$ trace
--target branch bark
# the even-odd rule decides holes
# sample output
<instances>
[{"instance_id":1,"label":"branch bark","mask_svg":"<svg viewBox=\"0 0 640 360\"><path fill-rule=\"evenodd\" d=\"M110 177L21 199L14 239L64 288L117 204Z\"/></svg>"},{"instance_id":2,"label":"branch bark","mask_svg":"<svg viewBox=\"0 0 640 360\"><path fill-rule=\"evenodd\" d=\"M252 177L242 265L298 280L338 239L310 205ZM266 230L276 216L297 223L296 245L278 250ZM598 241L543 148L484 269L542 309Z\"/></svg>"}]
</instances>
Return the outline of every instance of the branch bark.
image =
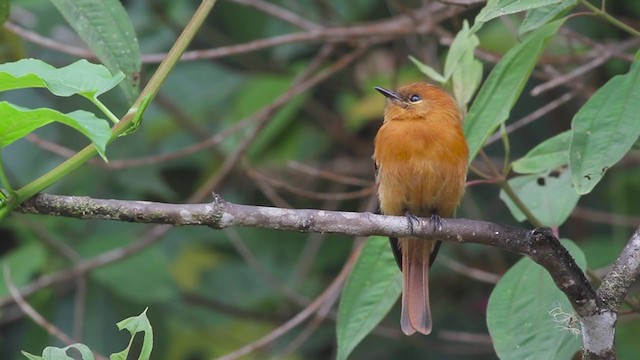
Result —
<instances>
[{"instance_id":1,"label":"branch bark","mask_svg":"<svg viewBox=\"0 0 640 360\"><path fill-rule=\"evenodd\" d=\"M619 258L604 279L601 287L596 292L571 256L549 229L541 228L532 230L488 222L465 219L442 219L442 230L433 229L426 220L413 225L413 231L407 226L406 217L388 216L366 213L318 210L312 209L292 209L234 204L226 201L216 194L212 203L196 204L171 204L141 201L112 200L83 197L39 194L20 205L15 211L27 214L38 214L86 219L96 219L181 226L208 226L217 230L232 227L253 227L304 232L337 233L356 236L368 236L375 235L400 237L411 236L463 243L474 243L492 246L528 256L547 270L558 287L569 299L581 322L584 346L584 360L611 359L616 356L613 342L618 309L640 269L640 228L632 237Z\"/></svg>"},{"instance_id":2,"label":"branch bark","mask_svg":"<svg viewBox=\"0 0 640 360\"><path fill-rule=\"evenodd\" d=\"M526 255L544 267L550 272L559 288L568 296L580 317L593 314L598 305L602 306L589 282L566 250L548 229L530 230L488 222L465 219L443 219L443 229L434 231L427 220L413 225L413 233L407 225L406 218L401 216L388 216L366 213L301 209L289 209L235 204L224 200L215 193L213 202L201 204L171 204L141 201L112 200L83 197L40 194L23 203L17 210L23 213L53 215L83 219L96 219L143 223L152 223L179 226L201 225L217 229L232 227L254 227L303 232L338 233L356 236L366 236L377 235L398 237L417 236L427 239L483 244Z\"/></svg>"}]
</instances>

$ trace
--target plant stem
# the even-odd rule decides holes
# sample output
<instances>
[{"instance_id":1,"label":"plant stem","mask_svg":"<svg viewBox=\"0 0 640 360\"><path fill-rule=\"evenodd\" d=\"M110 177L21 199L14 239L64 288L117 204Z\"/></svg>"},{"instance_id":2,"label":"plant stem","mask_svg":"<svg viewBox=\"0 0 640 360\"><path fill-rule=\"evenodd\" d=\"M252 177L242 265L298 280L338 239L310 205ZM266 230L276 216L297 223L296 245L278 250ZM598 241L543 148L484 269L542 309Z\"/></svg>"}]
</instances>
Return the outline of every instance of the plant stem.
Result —
<instances>
[{"instance_id":1,"label":"plant stem","mask_svg":"<svg viewBox=\"0 0 640 360\"><path fill-rule=\"evenodd\" d=\"M522 201L520 198L511 187L506 179L502 179L497 182L505 192L518 208L525 216L530 223L535 227L541 227L544 225L540 221L529 209Z\"/></svg>"},{"instance_id":2,"label":"plant stem","mask_svg":"<svg viewBox=\"0 0 640 360\"><path fill-rule=\"evenodd\" d=\"M2 185L7 192L9 194L13 194L15 191L12 187L9 181L6 173L4 167L4 163L2 157L2 152L0 148L0 181ZM0 194L1 195L4 199L4 194Z\"/></svg>"},{"instance_id":3,"label":"plant stem","mask_svg":"<svg viewBox=\"0 0 640 360\"><path fill-rule=\"evenodd\" d=\"M494 177L487 174L475 167L470 165L469 168L470 171L481 177L486 180L494 180Z\"/></svg>"},{"instance_id":4,"label":"plant stem","mask_svg":"<svg viewBox=\"0 0 640 360\"><path fill-rule=\"evenodd\" d=\"M602 9L597 7L592 4L587 0L582 0L582 4L584 5L592 11L597 15L603 18L612 24L625 31L637 37L640 37L640 31L637 30L620 21L607 13L604 8L604 2L602 6Z\"/></svg>"},{"instance_id":5,"label":"plant stem","mask_svg":"<svg viewBox=\"0 0 640 360\"><path fill-rule=\"evenodd\" d=\"M505 153L504 158L502 175L505 177L507 176L510 170L510 151L511 151L509 138L504 122L501 125L501 129L500 129Z\"/></svg>"},{"instance_id":6,"label":"plant stem","mask_svg":"<svg viewBox=\"0 0 640 360\"><path fill-rule=\"evenodd\" d=\"M505 176L500 173L491 161L483 150L480 150L479 154L483 159L489 168L493 172L495 181L501 188L509 197L532 225L536 227L542 227L543 225L524 203L511 187L507 180Z\"/></svg>"},{"instance_id":7,"label":"plant stem","mask_svg":"<svg viewBox=\"0 0 640 360\"><path fill-rule=\"evenodd\" d=\"M99 99L91 97L90 100L93 104L101 110L107 117L107 118L115 124L117 124L120 120L103 104Z\"/></svg>"},{"instance_id":8,"label":"plant stem","mask_svg":"<svg viewBox=\"0 0 640 360\"><path fill-rule=\"evenodd\" d=\"M114 140L129 127L142 103L146 99L148 101L154 98L170 72L180 59L181 55L186 49L210 12L217 0L203 0L199 7L154 74L136 100L133 106L123 118L113 127L110 142ZM17 201L14 202L18 204L48 187L82 165L96 154L96 150L93 145L89 145L47 173L16 191ZM1 219L4 212L0 212Z\"/></svg>"}]
</instances>

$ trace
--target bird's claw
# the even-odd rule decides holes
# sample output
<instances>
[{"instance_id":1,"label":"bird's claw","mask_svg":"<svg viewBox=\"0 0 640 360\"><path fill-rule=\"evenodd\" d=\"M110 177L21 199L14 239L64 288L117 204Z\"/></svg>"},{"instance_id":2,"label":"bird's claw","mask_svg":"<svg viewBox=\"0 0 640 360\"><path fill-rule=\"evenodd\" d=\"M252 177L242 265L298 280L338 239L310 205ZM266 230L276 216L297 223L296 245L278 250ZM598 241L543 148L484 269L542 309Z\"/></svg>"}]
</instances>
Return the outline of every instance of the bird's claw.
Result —
<instances>
[{"instance_id":1,"label":"bird's claw","mask_svg":"<svg viewBox=\"0 0 640 360\"><path fill-rule=\"evenodd\" d=\"M420 220L417 216L413 214L408 211L406 211L405 214L405 216L408 222L408 226L411 234L412 236L414 233L414 221L419 224L420 224Z\"/></svg>"},{"instance_id":2,"label":"bird's claw","mask_svg":"<svg viewBox=\"0 0 640 360\"><path fill-rule=\"evenodd\" d=\"M442 222L442 218L438 215L439 214L433 213L430 218L429 221L430 223L433 227L433 232L442 231L443 226Z\"/></svg>"}]
</instances>

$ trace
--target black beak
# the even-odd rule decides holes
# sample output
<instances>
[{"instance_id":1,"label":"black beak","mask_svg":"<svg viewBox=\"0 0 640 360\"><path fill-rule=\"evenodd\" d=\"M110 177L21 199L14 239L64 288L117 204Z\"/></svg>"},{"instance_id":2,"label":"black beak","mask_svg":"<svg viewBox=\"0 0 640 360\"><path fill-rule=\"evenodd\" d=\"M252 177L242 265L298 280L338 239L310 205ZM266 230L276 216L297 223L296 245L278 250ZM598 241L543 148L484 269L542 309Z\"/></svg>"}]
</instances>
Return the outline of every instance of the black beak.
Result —
<instances>
[{"instance_id":1,"label":"black beak","mask_svg":"<svg viewBox=\"0 0 640 360\"><path fill-rule=\"evenodd\" d=\"M375 89L383 95L391 100L395 100L397 101L404 102L404 101L396 92L388 90L384 88L377 86L373 88Z\"/></svg>"}]
</instances>

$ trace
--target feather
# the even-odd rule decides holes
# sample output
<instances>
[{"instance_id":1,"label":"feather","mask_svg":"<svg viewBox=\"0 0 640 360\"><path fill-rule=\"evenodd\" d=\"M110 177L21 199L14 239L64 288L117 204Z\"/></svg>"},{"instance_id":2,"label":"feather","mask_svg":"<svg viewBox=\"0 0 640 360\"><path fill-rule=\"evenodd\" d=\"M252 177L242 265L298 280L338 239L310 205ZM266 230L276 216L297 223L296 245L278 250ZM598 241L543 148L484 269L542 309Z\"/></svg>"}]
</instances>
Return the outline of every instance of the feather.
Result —
<instances>
[{"instance_id":1,"label":"feather","mask_svg":"<svg viewBox=\"0 0 640 360\"><path fill-rule=\"evenodd\" d=\"M376 136L374 156L377 188L381 213L389 215L406 215L409 220L413 217L452 216L462 197L465 185L468 151L461 124L461 115L454 100L439 87L423 83L416 83L401 88L396 92L380 88L375 88L387 97L384 121ZM391 247L403 275L403 287L401 325L403 332L408 335L418 332L425 334L431 333L432 322L429 304L429 266L434 261L441 241L427 241L415 238L390 238Z\"/></svg>"}]
</instances>

